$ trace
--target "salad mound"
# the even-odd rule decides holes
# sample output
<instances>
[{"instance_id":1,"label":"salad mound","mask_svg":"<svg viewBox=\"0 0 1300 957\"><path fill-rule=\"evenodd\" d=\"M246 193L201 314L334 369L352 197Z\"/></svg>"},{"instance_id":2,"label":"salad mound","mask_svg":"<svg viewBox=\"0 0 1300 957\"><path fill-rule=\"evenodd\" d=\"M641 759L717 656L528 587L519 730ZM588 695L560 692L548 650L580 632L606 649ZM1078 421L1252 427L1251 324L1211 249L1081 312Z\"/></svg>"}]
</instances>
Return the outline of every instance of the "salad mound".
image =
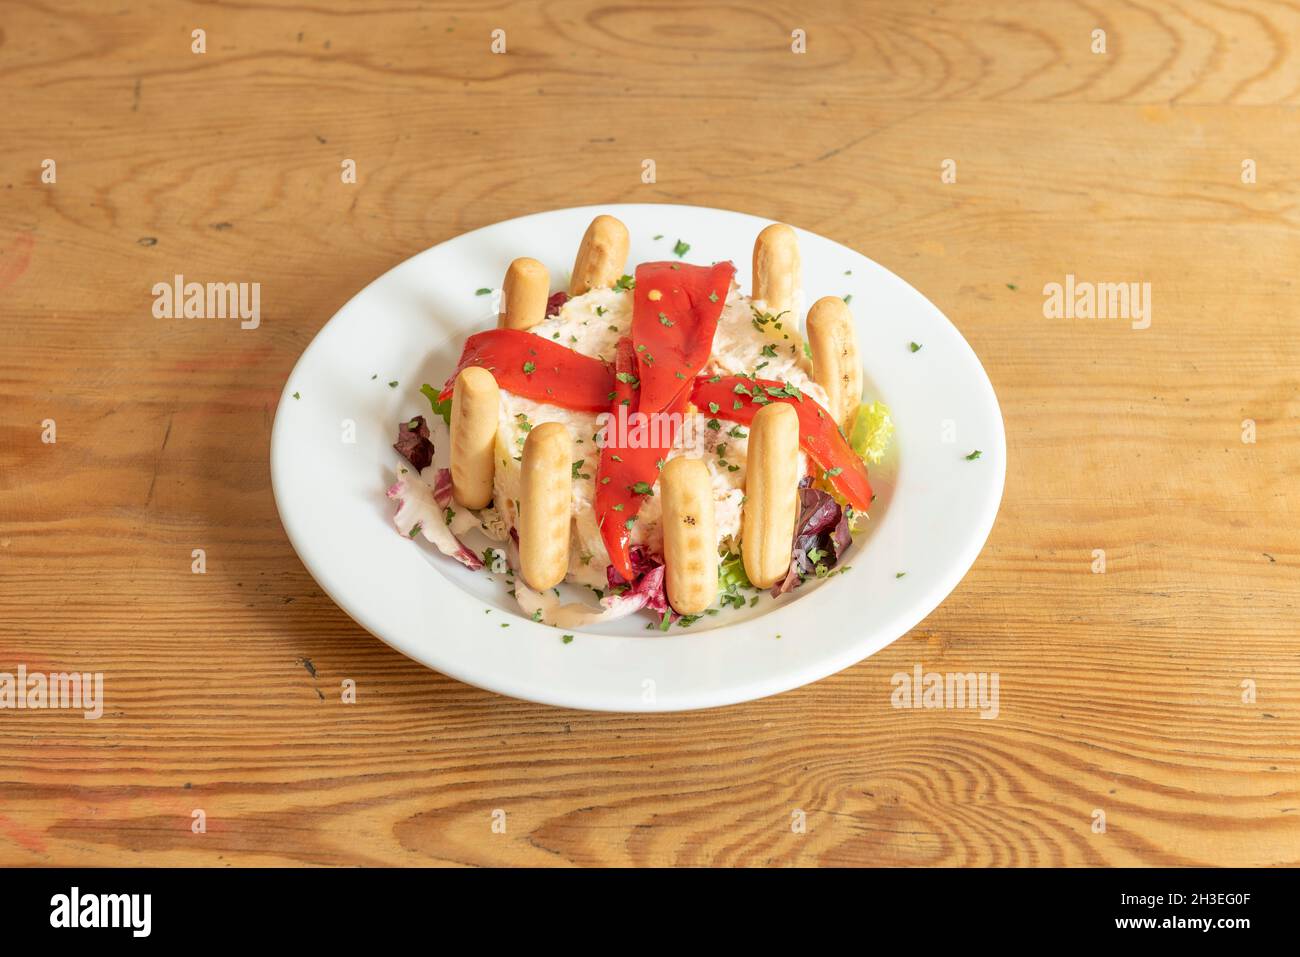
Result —
<instances>
[{"instance_id":1,"label":"salad mound","mask_svg":"<svg viewBox=\"0 0 1300 957\"><path fill-rule=\"evenodd\" d=\"M394 449L408 462L386 494L397 503L394 521L402 535L423 537L470 569L505 575L524 615L561 628L589 627L645 611L649 628L687 627L705 615L756 604L763 589L778 598L806 582L845 570L844 558L873 498L866 465L879 463L892 441L893 423L883 402L861 402L861 374L846 307L818 301L824 321L807 323L812 348L798 330L799 293L790 273L758 268L760 253L779 261L781 249L760 251L767 229L755 248L756 286L751 297L742 294L729 261L706 266L670 261L642 263L630 274L585 238L569 291L551 292L539 263L517 259L508 272L499 327L470 335L455 369L441 389L421 388L450 432L451 466L437 469L428 421L421 415L400 423ZM750 436L778 404L797 422L797 437L781 447L771 430ZM559 585L584 587L595 600L564 601ZM745 536L765 540L763 572ZM681 456L704 463L668 471L664 465ZM492 543L477 553L464 542L473 533ZM771 542L789 556L772 573ZM471 478L484 493L470 495Z\"/></svg>"}]
</instances>

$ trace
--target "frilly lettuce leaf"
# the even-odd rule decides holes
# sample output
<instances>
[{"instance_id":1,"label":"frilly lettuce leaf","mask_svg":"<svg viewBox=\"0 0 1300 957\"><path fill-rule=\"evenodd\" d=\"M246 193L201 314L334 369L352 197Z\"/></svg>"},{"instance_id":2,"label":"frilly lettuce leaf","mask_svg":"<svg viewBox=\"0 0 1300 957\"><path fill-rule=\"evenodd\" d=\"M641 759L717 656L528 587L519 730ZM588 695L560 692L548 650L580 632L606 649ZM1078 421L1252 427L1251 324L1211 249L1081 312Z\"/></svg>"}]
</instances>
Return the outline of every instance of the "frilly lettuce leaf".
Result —
<instances>
[{"instance_id":1,"label":"frilly lettuce leaf","mask_svg":"<svg viewBox=\"0 0 1300 957\"><path fill-rule=\"evenodd\" d=\"M894 427L888 407L881 401L859 404L854 416L852 428L849 437L849 442L855 453L871 464L878 464L891 444L894 432Z\"/></svg>"}]
</instances>

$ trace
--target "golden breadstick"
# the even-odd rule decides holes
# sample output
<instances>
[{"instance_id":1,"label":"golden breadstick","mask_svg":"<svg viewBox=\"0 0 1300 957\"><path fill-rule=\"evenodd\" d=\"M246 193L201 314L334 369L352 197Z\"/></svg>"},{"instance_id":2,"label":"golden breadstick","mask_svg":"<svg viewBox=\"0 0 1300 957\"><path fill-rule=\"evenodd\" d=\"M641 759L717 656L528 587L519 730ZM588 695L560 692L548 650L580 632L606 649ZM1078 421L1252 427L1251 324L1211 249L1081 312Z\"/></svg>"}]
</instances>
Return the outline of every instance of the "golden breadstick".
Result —
<instances>
[{"instance_id":1,"label":"golden breadstick","mask_svg":"<svg viewBox=\"0 0 1300 957\"><path fill-rule=\"evenodd\" d=\"M498 323L499 327L524 330L531 328L545 319L546 307L549 296L549 275L545 265L532 258L522 257L514 260L509 266L503 283L502 308Z\"/></svg>"},{"instance_id":2,"label":"golden breadstick","mask_svg":"<svg viewBox=\"0 0 1300 957\"><path fill-rule=\"evenodd\" d=\"M521 573L524 580L533 590L542 591L562 582L568 572L572 499L573 442L568 429L561 423L548 421L530 430L524 446L521 468L520 512L518 526Z\"/></svg>"},{"instance_id":3,"label":"golden breadstick","mask_svg":"<svg viewBox=\"0 0 1300 957\"><path fill-rule=\"evenodd\" d=\"M450 467L453 497L457 503L466 508L484 508L492 501L495 466L495 444L498 426L500 391L494 376L484 368L470 366L461 371L455 381L450 421Z\"/></svg>"},{"instance_id":4,"label":"golden breadstick","mask_svg":"<svg viewBox=\"0 0 1300 957\"><path fill-rule=\"evenodd\" d=\"M767 312L774 316L793 309L796 303L796 295L801 285L801 266L797 240L793 229L788 225L777 223L768 226L761 231L755 241L753 252L753 299L764 301Z\"/></svg>"},{"instance_id":5,"label":"golden breadstick","mask_svg":"<svg viewBox=\"0 0 1300 957\"><path fill-rule=\"evenodd\" d=\"M861 366L852 316L847 304L840 297L828 296L818 300L809 311L807 321L807 334L813 358L813 378L826 392L830 401L829 411L847 435L851 429L853 415L861 400L863 387Z\"/></svg>"},{"instance_id":6,"label":"golden breadstick","mask_svg":"<svg viewBox=\"0 0 1300 957\"><path fill-rule=\"evenodd\" d=\"M700 614L712 604L718 589L718 545L715 531L714 506L711 475L703 461L679 456L668 461L661 473L661 486L667 597L674 610L683 615Z\"/></svg>"},{"instance_id":7,"label":"golden breadstick","mask_svg":"<svg viewBox=\"0 0 1300 957\"><path fill-rule=\"evenodd\" d=\"M582 240L576 257L568 292L572 296L582 295L593 289L613 286L622 275L626 265L629 246L629 234L624 224L613 216L601 215L592 220Z\"/></svg>"},{"instance_id":8,"label":"golden breadstick","mask_svg":"<svg viewBox=\"0 0 1300 957\"><path fill-rule=\"evenodd\" d=\"M785 403L774 402L763 407L753 418L749 434L745 496L743 508L741 549L744 568L752 584L760 588L767 588L783 578L788 572L798 511L799 449L799 419L793 407Z\"/></svg>"}]
</instances>

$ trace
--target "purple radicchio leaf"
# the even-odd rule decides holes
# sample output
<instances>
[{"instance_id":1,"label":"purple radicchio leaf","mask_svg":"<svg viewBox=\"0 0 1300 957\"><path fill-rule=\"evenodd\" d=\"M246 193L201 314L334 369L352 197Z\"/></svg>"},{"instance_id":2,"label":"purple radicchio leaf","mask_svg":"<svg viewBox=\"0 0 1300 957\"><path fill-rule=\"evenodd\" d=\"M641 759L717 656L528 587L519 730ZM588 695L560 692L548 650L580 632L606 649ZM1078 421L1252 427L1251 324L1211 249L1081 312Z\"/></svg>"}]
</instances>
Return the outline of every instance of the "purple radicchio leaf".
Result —
<instances>
[{"instance_id":1,"label":"purple radicchio leaf","mask_svg":"<svg viewBox=\"0 0 1300 957\"><path fill-rule=\"evenodd\" d=\"M546 306L545 316L550 317L558 315L561 309L570 297L567 292L560 291L549 296Z\"/></svg>"},{"instance_id":2,"label":"purple radicchio leaf","mask_svg":"<svg viewBox=\"0 0 1300 957\"><path fill-rule=\"evenodd\" d=\"M437 471L433 488L435 501L441 508L449 508L452 504L452 483L450 469L442 468Z\"/></svg>"},{"instance_id":3,"label":"purple radicchio leaf","mask_svg":"<svg viewBox=\"0 0 1300 957\"><path fill-rule=\"evenodd\" d=\"M397 503L397 509L393 517L394 522L401 534L414 538L416 534L421 534L444 554L454 558L472 570L480 570L484 565L475 553L456 538L446 523L443 508L435 502L433 490L423 476L406 474L398 477L397 481L387 490L386 495Z\"/></svg>"},{"instance_id":4,"label":"purple radicchio leaf","mask_svg":"<svg viewBox=\"0 0 1300 957\"><path fill-rule=\"evenodd\" d=\"M607 567L607 578L610 589L617 590L624 596L644 597L644 607L661 615L671 611L666 593L665 567L653 558L643 546L633 546L629 553L634 576L633 582L629 582L611 565ZM672 613L672 620L676 619L676 613Z\"/></svg>"},{"instance_id":5,"label":"purple radicchio leaf","mask_svg":"<svg viewBox=\"0 0 1300 957\"><path fill-rule=\"evenodd\" d=\"M774 598L795 588L807 578L815 575L818 566L828 569L835 567L851 544L851 537L845 512L830 494L804 483L799 489L800 511L792 548L792 561L786 578L773 586L771 593Z\"/></svg>"},{"instance_id":6,"label":"purple radicchio leaf","mask_svg":"<svg viewBox=\"0 0 1300 957\"><path fill-rule=\"evenodd\" d=\"M434 446L430 439L428 426L423 416L415 416L414 418L400 423L397 441L393 447L400 454L419 472L431 465L434 452Z\"/></svg>"}]
</instances>

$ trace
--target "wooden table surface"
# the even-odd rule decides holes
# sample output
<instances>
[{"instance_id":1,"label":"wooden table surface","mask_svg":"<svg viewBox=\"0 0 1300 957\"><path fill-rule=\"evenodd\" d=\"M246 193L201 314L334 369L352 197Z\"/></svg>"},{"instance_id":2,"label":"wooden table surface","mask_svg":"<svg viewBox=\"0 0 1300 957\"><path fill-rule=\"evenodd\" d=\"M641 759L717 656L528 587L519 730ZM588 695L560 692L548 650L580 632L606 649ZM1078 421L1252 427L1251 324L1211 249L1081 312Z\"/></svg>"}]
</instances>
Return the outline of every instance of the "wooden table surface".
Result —
<instances>
[{"instance_id":1,"label":"wooden table surface","mask_svg":"<svg viewBox=\"0 0 1300 957\"><path fill-rule=\"evenodd\" d=\"M97 722L71 711L0 711L0 864L1276 865L1300 863L1300 458L1297 291L1300 262L1300 11L1294 4L1130 3L609 4L574 1L385 5L367 13L342 0L302 4L7 3L0 32L0 670L104 672L106 709ZM288 544L271 499L267 446L279 391L299 352L351 294L404 258L464 231L516 215L570 205L625 201L712 204L798 224L858 249L914 284L955 322L980 356L1000 397L1009 439L1005 498L990 540L967 578L929 619L874 657L810 687L722 711L663 715L586 714L504 699L425 670L368 635L322 594ZM174 276L262 283L261 327L153 318L151 287ZM891 675L918 665L939 672L998 672L1001 713L893 709ZM1044 285L1076 279L1151 283L1152 323L1044 317ZM358 682L358 704L339 703L344 678ZM207 574L191 574L194 548L206 550ZM492 30L506 30L507 53L491 53ZM792 30L806 30L807 53L791 52ZM340 182L343 160L356 161L357 183ZM642 183L643 159L656 160L657 183Z\"/></svg>"}]
</instances>

